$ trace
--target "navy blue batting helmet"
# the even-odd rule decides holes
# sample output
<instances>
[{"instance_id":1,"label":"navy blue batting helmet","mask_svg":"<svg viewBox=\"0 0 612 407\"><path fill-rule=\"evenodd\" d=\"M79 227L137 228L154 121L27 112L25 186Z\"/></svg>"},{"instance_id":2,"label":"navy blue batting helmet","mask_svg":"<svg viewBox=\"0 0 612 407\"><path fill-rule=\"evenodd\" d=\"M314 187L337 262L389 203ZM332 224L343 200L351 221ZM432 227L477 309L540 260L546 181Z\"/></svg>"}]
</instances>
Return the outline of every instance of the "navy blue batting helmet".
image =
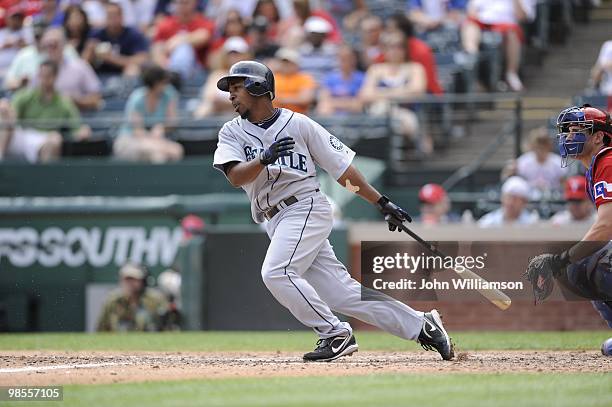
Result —
<instances>
[{"instance_id":1,"label":"navy blue batting helmet","mask_svg":"<svg viewBox=\"0 0 612 407\"><path fill-rule=\"evenodd\" d=\"M217 87L221 90L226 92L229 91L229 78L244 78L244 85L248 93L254 96L262 96L269 93L271 101L275 97L275 86L273 72L265 65L256 61L240 61L231 66L228 75L221 78L217 83Z\"/></svg>"}]
</instances>

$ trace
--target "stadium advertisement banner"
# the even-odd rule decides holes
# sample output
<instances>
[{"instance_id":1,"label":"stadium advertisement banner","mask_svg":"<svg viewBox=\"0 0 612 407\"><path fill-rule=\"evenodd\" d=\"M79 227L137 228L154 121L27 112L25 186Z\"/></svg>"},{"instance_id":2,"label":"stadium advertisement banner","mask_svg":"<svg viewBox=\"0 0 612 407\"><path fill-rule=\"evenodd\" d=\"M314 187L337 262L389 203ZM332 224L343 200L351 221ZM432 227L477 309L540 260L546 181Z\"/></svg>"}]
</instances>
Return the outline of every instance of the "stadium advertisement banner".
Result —
<instances>
[{"instance_id":1,"label":"stadium advertisement banner","mask_svg":"<svg viewBox=\"0 0 612 407\"><path fill-rule=\"evenodd\" d=\"M612 245L608 242L591 242L601 247L590 256L569 265L557 265L552 259L574 245L574 242L486 242L455 241L434 243L436 255L417 242L361 242L361 262L362 300L383 300L397 299L408 304L412 301L488 301L502 309L509 308L513 300L545 301L612 300L612 288L606 276L610 275L612 260ZM531 270L537 291L531 283L527 270Z\"/></svg>"},{"instance_id":2,"label":"stadium advertisement banner","mask_svg":"<svg viewBox=\"0 0 612 407\"><path fill-rule=\"evenodd\" d=\"M92 273L93 280L115 281L118 267L129 261L145 264L153 271L159 271L172 265L175 260L182 237L182 231L175 219L163 217L139 216L92 216L94 217L39 218L28 222L0 221L0 265L5 273L30 271L44 269L49 270L86 269Z\"/></svg>"}]
</instances>

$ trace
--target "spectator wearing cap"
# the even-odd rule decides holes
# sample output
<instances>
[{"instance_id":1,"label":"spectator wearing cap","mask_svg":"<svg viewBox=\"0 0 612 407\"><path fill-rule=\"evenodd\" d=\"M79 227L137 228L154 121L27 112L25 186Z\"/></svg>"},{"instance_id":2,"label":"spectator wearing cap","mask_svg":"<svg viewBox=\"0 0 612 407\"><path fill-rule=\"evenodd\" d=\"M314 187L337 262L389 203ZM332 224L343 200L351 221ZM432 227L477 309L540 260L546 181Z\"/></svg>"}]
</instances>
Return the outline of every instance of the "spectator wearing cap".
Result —
<instances>
[{"instance_id":1,"label":"spectator wearing cap","mask_svg":"<svg viewBox=\"0 0 612 407\"><path fill-rule=\"evenodd\" d=\"M312 76L300 70L300 56L297 51L287 48L282 48L277 51L275 56L278 61L278 67L275 72L275 87L276 93L274 101L274 107L287 108L299 113L307 113L315 100L316 86L316 82Z\"/></svg>"},{"instance_id":2,"label":"spectator wearing cap","mask_svg":"<svg viewBox=\"0 0 612 407\"><path fill-rule=\"evenodd\" d=\"M131 161L144 161L156 163L181 160L184 152L180 144L167 138L167 134L177 118L178 98L178 92L170 83L170 73L157 65L150 65L143 68L141 78L144 85L134 90L129 97L125 109L125 123L121 130L118 138L115 142L113 148L115 156L121 159Z\"/></svg>"},{"instance_id":3,"label":"spectator wearing cap","mask_svg":"<svg viewBox=\"0 0 612 407\"><path fill-rule=\"evenodd\" d=\"M305 41L300 45L299 50L301 58L301 69L312 76L318 84L322 84L323 76L337 68L337 46L326 39L332 29L332 25L326 20L317 16L311 16L304 22L304 29L306 33Z\"/></svg>"},{"instance_id":4,"label":"spectator wearing cap","mask_svg":"<svg viewBox=\"0 0 612 407\"><path fill-rule=\"evenodd\" d=\"M364 81L365 73L357 69L357 54L355 50L348 45L342 45L337 54L337 60L338 68L324 77L320 88L317 106L317 112L322 115L330 115L352 113L362 113L363 109L363 104L358 96Z\"/></svg>"},{"instance_id":5,"label":"spectator wearing cap","mask_svg":"<svg viewBox=\"0 0 612 407\"><path fill-rule=\"evenodd\" d=\"M145 36L137 30L124 25L122 8L116 3L107 3L106 8L106 22L104 27L94 31L87 45L84 57L95 69L101 75L107 76L112 75L121 75L133 77L139 75L141 66L148 58L149 43Z\"/></svg>"},{"instance_id":6,"label":"spectator wearing cap","mask_svg":"<svg viewBox=\"0 0 612 407\"><path fill-rule=\"evenodd\" d=\"M507 179L502 186L501 191L501 207L485 215L478 220L478 226L483 227L494 227L506 225L529 225L538 222L539 218L537 212L530 212L527 208L530 196L530 189L529 185L523 178L516 176L512 176Z\"/></svg>"},{"instance_id":7,"label":"spectator wearing cap","mask_svg":"<svg viewBox=\"0 0 612 407\"><path fill-rule=\"evenodd\" d=\"M612 40L604 42L601 48L596 62L591 71L591 78L593 86L603 95L612 96Z\"/></svg>"},{"instance_id":8,"label":"spectator wearing cap","mask_svg":"<svg viewBox=\"0 0 612 407\"><path fill-rule=\"evenodd\" d=\"M200 104L194 111L194 117L199 118L220 115L230 115L236 113L226 93L221 91L217 87L217 83L219 79L227 75L230 67L237 62L250 59L251 55L247 42L241 37L229 37L225 42L220 52L216 56L215 61L211 61L211 67L213 70L208 76L205 84L202 89Z\"/></svg>"},{"instance_id":9,"label":"spectator wearing cap","mask_svg":"<svg viewBox=\"0 0 612 407\"><path fill-rule=\"evenodd\" d=\"M133 331L160 331L168 329L168 314L170 310L168 302L164 295L158 290L147 286L147 273L143 266L131 263L127 263L119 269L119 287L111 292L104 303L97 325L97 330L118 332Z\"/></svg>"},{"instance_id":10,"label":"spectator wearing cap","mask_svg":"<svg viewBox=\"0 0 612 407\"><path fill-rule=\"evenodd\" d=\"M567 168L562 168L560 156L552 152L553 143L548 131L545 127L539 127L529 132L529 146L530 150L517 158L516 165L516 174L526 180L531 188L540 192L553 191L560 191L562 187L562 181L567 175Z\"/></svg>"},{"instance_id":11,"label":"spectator wearing cap","mask_svg":"<svg viewBox=\"0 0 612 407\"><path fill-rule=\"evenodd\" d=\"M165 69L179 73L182 78L187 79L203 69L206 65L209 47L214 31L214 24L196 11L196 0L174 0L174 14L163 18L157 23L152 50L153 61Z\"/></svg>"},{"instance_id":12,"label":"spectator wearing cap","mask_svg":"<svg viewBox=\"0 0 612 407\"><path fill-rule=\"evenodd\" d=\"M523 90L523 85L518 75L524 35L520 26L522 22L534 20L535 16L535 0L469 0L467 8L467 18L462 27L462 40L464 49L471 54L478 54L482 30L498 32L504 37L504 49L506 69L505 80L511 90L517 92Z\"/></svg>"},{"instance_id":13,"label":"spectator wearing cap","mask_svg":"<svg viewBox=\"0 0 612 407\"><path fill-rule=\"evenodd\" d=\"M326 35L326 39L332 43L339 44L343 41L340 29L337 23L334 19L328 12L321 8L312 9L309 0L293 0L294 16L286 19L282 20L279 26L278 40L282 46L293 48L304 42L306 34L304 26L309 17L318 17L324 19L331 25L331 29Z\"/></svg>"},{"instance_id":14,"label":"spectator wearing cap","mask_svg":"<svg viewBox=\"0 0 612 407\"><path fill-rule=\"evenodd\" d=\"M566 202L566 208L551 217L550 223L557 226L571 224L582 223L590 225L596 220L596 211L594 211L592 203L586 192L586 181L585 177L581 175L569 177L565 182L564 195Z\"/></svg>"},{"instance_id":15,"label":"spectator wearing cap","mask_svg":"<svg viewBox=\"0 0 612 407\"><path fill-rule=\"evenodd\" d=\"M268 65L268 61L274 57L279 48L278 44L270 39L271 38L268 33L269 27L267 18L263 16L257 16L253 21L248 30L248 41L251 47L252 52L256 60Z\"/></svg>"},{"instance_id":16,"label":"spectator wearing cap","mask_svg":"<svg viewBox=\"0 0 612 407\"><path fill-rule=\"evenodd\" d=\"M8 9L6 13L6 26L0 30L0 76L4 76L12 61L17 55L21 49L33 42L33 38L31 30L24 26L25 10L21 5L17 5Z\"/></svg>"},{"instance_id":17,"label":"spectator wearing cap","mask_svg":"<svg viewBox=\"0 0 612 407\"><path fill-rule=\"evenodd\" d=\"M435 225L449 223L451 220L456 221L449 214L451 207L450 201L446 192L441 185L431 183L423 186L419 191L418 197L420 204L420 216L419 221L425 225Z\"/></svg>"}]
</instances>

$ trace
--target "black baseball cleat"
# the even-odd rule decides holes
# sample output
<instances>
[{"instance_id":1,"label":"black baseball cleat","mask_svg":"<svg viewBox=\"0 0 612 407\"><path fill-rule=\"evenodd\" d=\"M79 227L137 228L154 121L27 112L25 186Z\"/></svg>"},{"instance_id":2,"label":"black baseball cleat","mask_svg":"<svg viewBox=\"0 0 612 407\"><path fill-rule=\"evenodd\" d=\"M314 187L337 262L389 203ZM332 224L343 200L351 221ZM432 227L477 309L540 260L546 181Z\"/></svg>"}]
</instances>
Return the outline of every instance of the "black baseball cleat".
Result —
<instances>
[{"instance_id":1,"label":"black baseball cleat","mask_svg":"<svg viewBox=\"0 0 612 407\"><path fill-rule=\"evenodd\" d=\"M341 335L329 338L321 339L317 340L317 346L314 351L304 354L302 359L305 361L316 361L318 362L325 361L329 362L341 357L346 356L358 351L358 347L354 335Z\"/></svg>"},{"instance_id":2,"label":"black baseball cleat","mask_svg":"<svg viewBox=\"0 0 612 407\"><path fill-rule=\"evenodd\" d=\"M454 346L450 337L444 329L440 315L436 309L424 314L424 321L423 326L418 338L418 341L424 349L429 351L434 350L438 351L444 360L451 360L454 356Z\"/></svg>"}]
</instances>

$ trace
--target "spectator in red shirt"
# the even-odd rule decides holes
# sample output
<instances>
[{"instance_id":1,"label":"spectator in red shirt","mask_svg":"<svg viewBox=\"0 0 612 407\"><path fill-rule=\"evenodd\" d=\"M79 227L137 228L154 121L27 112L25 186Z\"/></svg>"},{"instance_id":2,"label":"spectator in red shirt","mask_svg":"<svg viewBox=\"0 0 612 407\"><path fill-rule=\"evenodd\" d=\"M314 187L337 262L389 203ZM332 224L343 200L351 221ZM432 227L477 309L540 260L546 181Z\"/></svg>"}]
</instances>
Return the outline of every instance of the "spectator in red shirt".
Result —
<instances>
[{"instance_id":1,"label":"spectator in red shirt","mask_svg":"<svg viewBox=\"0 0 612 407\"><path fill-rule=\"evenodd\" d=\"M386 28L388 32L401 32L407 39L407 52L410 61L420 63L424 67L427 80L427 91L431 94L442 94L443 91L438 81L437 72L437 65L432 50L425 42L414 36L414 32L412 22L403 14L399 13L393 15L388 19Z\"/></svg>"},{"instance_id":2,"label":"spectator in red shirt","mask_svg":"<svg viewBox=\"0 0 612 407\"><path fill-rule=\"evenodd\" d=\"M184 78L188 78L206 65L208 46L214 30L214 24L203 17L196 10L197 4L196 0L174 0L174 14L160 20L156 28L152 53L154 62L167 69L178 73Z\"/></svg>"}]
</instances>

